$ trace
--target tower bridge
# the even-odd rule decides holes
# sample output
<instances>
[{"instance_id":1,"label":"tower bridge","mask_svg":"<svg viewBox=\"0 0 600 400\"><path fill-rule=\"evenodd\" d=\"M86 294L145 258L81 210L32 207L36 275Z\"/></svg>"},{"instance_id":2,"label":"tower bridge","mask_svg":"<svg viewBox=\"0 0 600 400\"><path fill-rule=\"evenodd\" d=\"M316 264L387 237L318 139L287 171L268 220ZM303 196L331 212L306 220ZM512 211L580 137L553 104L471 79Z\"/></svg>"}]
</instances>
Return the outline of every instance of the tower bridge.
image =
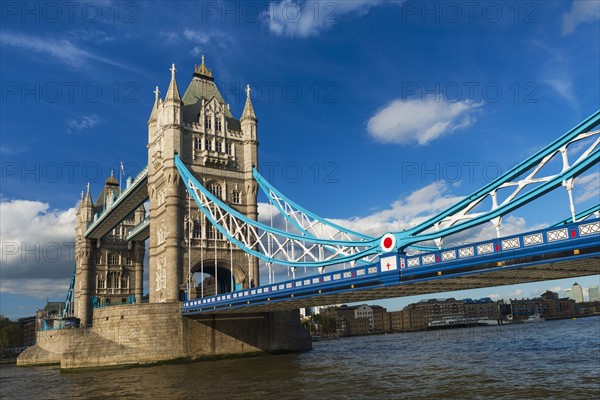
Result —
<instances>
[{"instance_id":1,"label":"tower bridge","mask_svg":"<svg viewBox=\"0 0 600 400\"><path fill-rule=\"evenodd\" d=\"M89 185L77 212L74 280L67 299L68 308L80 321L81 329L38 331L38 344L21 355L19 365L59 362L63 368L150 363L182 358L198 358L240 353L305 350L310 348L310 336L300 327L297 308L600 274L600 203L586 210L576 210L572 194L578 176L597 165L600 158L600 110L539 151L445 211L406 230L374 237L342 227L305 209L272 186L258 171L258 123L248 86L245 106L239 119L233 116L203 60L195 67L189 85L181 97L173 64L170 82L163 99L157 87L148 123L148 164L136 177L129 179L122 191L114 177L110 177L94 203ZM545 229L508 236L501 235L502 218L532 202L543 204L545 195L555 190L567 190L566 218ZM496 239L457 246L450 245L454 235L489 222L496 228ZM258 196L261 191L285 222L285 230L258 221ZM277 282L271 273L276 266L290 269L293 279ZM149 270L148 304L142 301L144 267ZM269 282L260 282L259 267L269 269ZM296 279L295 272L301 266L314 272ZM548 174L546 165L559 162L561 171ZM143 265L148 242L149 265Z\"/></svg>"}]
</instances>

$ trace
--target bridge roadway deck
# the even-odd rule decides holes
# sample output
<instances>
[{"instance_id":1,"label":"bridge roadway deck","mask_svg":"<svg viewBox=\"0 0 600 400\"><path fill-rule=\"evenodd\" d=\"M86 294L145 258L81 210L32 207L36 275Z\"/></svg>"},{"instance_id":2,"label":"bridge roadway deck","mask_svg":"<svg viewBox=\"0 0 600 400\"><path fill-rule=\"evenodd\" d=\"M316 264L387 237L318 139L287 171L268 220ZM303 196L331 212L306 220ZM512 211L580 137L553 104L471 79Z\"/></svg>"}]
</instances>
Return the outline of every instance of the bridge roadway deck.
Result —
<instances>
[{"instance_id":1,"label":"bridge roadway deck","mask_svg":"<svg viewBox=\"0 0 600 400\"><path fill-rule=\"evenodd\" d=\"M306 277L245 290L183 302L183 315L198 316L208 313L234 313L280 311L306 307L358 302L362 301L499 286L600 274L600 220L572 224L490 241L415 256L397 255L383 255L378 263ZM396 258L396 267L388 271L390 257ZM485 253L491 246L492 253Z\"/></svg>"},{"instance_id":2,"label":"bridge roadway deck","mask_svg":"<svg viewBox=\"0 0 600 400\"><path fill-rule=\"evenodd\" d=\"M148 199L148 171L146 166L114 201L114 203L97 217L89 226L85 234L86 238L100 239L113 229L129 215L133 212ZM138 240L144 240L141 236Z\"/></svg>"}]
</instances>

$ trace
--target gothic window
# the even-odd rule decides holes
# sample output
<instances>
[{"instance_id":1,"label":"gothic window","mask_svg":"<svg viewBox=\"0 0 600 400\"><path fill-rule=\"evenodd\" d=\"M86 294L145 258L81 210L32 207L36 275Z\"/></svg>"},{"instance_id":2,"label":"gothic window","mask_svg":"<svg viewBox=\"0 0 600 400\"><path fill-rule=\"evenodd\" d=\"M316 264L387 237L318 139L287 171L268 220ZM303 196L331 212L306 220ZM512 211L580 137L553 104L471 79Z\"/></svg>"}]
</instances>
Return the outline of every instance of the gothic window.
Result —
<instances>
[{"instance_id":1,"label":"gothic window","mask_svg":"<svg viewBox=\"0 0 600 400\"><path fill-rule=\"evenodd\" d=\"M129 287L129 277L124 275L123 275L121 279L121 288L128 289Z\"/></svg>"},{"instance_id":2,"label":"gothic window","mask_svg":"<svg viewBox=\"0 0 600 400\"><path fill-rule=\"evenodd\" d=\"M217 144L217 151L221 153L223 152L223 143L220 141L218 141Z\"/></svg>"},{"instance_id":3,"label":"gothic window","mask_svg":"<svg viewBox=\"0 0 600 400\"><path fill-rule=\"evenodd\" d=\"M226 143L225 148L225 152L229 155L233 156L233 152L232 145L231 143Z\"/></svg>"},{"instance_id":4,"label":"gothic window","mask_svg":"<svg viewBox=\"0 0 600 400\"><path fill-rule=\"evenodd\" d=\"M117 265L118 263L118 254L112 253L110 253L108 257L108 264L111 265Z\"/></svg>"},{"instance_id":5,"label":"gothic window","mask_svg":"<svg viewBox=\"0 0 600 400\"><path fill-rule=\"evenodd\" d=\"M211 151L213 150L212 141L207 139L205 139L205 149Z\"/></svg>"},{"instance_id":6,"label":"gothic window","mask_svg":"<svg viewBox=\"0 0 600 400\"><path fill-rule=\"evenodd\" d=\"M232 202L236 204L239 204L240 202L240 194L238 190L234 190L232 193Z\"/></svg>"},{"instance_id":7,"label":"gothic window","mask_svg":"<svg viewBox=\"0 0 600 400\"><path fill-rule=\"evenodd\" d=\"M209 115L205 115L205 120L204 118L205 125L205 129L207 129L207 130L212 128L212 121L210 116Z\"/></svg>"},{"instance_id":8,"label":"gothic window","mask_svg":"<svg viewBox=\"0 0 600 400\"><path fill-rule=\"evenodd\" d=\"M95 258L95 264L97 264L97 265L102 263L102 257L99 255L98 254Z\"/></svg>"},{"instance_id":9,"label":"gothic window","mask_svg":"<svg viewBox=\"0 0 600 400\"><path fill-rule=\"evenodd\" d=\"M195 222L193 226L192 234L192 238L196 239L200 239L201 237L201 227L199 222Z\"/></svg>"},{"instance_id":10,"label":"gothic window","mask_svg":"<svg viewBox=\"0 0 600 400\"><path fill-rule=\"evenodd\" d=\"M126 261L126 265L131 265L133 264L133 260L129 257L127 257Z\"/></svg>"},{"instance_id":11,"label":"gothic window","mask_svg":"<svg viewBox=\"0 0 600 400\"><path fill-rule=\"evenodd\" d=\"M118 288L118 281L117 272L109 272L107 275L107 288L110 289Z\"/></svg>"},{"instance_id":12,"label":"gothic window","mask_svg":"<svg viewBox=\"0 0 600 400\"><path fill-rule=\"evenodd\" d=\"M222 122L220 116L217 116L215 120L215 127L217 132L221 132L222 128Z\"/></svg>"},{"instance_id":13,"label":"gothic window","mask_svg":"<svg viewBox=\"0 0 600 400\"><path fill-rule=\"evenodd\" d=\"M213 182L215 183L211 183L209 187L209 191L218 198L222 198L222 191L221 186L219 183Z\"/></svg>"},{"instance_id":14,"label":"gothic window","mask_svg":"<svg viewBox=\"0 0 600 400\"><path fill-rule=\"evenodd\" d=\"M199 137L195 136L194 139L194 149L196 150L200 150L201 148L201 141Z\"/></svg>"},{"instance_id":15,"label":"gothic window","mask_svg":"<svg viewBox=\"0 0 600 400\"><path fill-rule=\"evenodd\" d=\"M105 288L105 284L104 277L101 273L97 278L98 280L98 289L103 289Z\"/></svg>"},{"instance_id":16,"label":"gothic window","mask_svg":"<svg viewBox=\"0 0 600 400\"><path fill-rule=\"evenodd\" d=\"M207 238L210 239L222 239L222 233L217 230L212 224L207 224L206 226L206 230Z\"/></svg>"}]
</instances>

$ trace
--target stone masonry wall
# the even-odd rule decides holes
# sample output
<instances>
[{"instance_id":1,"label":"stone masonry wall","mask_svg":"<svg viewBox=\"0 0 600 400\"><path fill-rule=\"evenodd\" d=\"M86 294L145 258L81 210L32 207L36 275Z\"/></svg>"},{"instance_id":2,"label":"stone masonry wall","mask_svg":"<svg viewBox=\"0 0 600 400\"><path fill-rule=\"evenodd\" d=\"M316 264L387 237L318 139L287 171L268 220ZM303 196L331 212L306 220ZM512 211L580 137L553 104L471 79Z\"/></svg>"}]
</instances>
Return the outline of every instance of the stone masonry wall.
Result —
<instances>
[{"instance_id":1,"label":"stone masonry wall","mask_svg":"<svg viewBox=\"0 0 600 400\"><path fill-rule=\"evenodd\" d=\"M52 357L26 357L20 365L36 364L35 360L46 359L60 362L63 369L89 368L109 366L147 364L182 359L190 360L257 353L266 353L309 350L312 346L310 335L300 324L298 312L210 315L203 315L195 319L182 316L180 303L154 303L112 306L94 310L93 328L57 331L65 334L58 345L48 345L37 352L51 352Z\"/></svg>"},{"instance_id":2,"label":"stone masonry wall","mask_svg":"<svg viewBox=\"0 0 600 400\"><path fill-rule=\"evenodd\" d=\"M72 329L54 330L38 331L36 334L36 345L28 348L18 356L17 363L18 366L55 364L60 364L64 354L75 341L89 333L89 329L83 328L81 329Z\"/></svg>"}]
</instances>

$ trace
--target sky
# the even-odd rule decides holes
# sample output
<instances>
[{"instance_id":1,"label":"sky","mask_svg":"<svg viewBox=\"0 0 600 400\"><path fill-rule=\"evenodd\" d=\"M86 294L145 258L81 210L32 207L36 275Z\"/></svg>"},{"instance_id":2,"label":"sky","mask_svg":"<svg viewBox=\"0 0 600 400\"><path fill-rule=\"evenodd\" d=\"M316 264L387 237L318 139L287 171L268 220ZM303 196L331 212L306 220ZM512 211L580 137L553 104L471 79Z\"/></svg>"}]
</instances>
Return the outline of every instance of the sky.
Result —
<instances>
[{"instance_id":1,"label":"sky","mask_svg":"<svg viewBox=\"0 0 600 400\"><path fill-rule=\"evenodd\" d=\"M0 313L12 318L32 315L47 302L64 300L74 266L73 246L75 213L81 192L89 181L95 198L107 176L123 161L127 175L133 175L147 164L147 125L156 86L165 94L169 81L171 63L176 63L178 86L183 93L202 54L234 116L241 116L247 83L252 87L252 99L259 122L259 167L263 175L286 195L317 214L374 236L404 228L430 215L437 214L546 145L600 108L600 3L596 1L362 1L277 0L250 2L185 1L1 2L0 41L1 104L0 111L0 239L3 248L0 263ZM600 283L600 276L370 302L395 310L426 297L516 298L534 297L549 289L562 293L575 282L586 288ZM504 218L503 235L544 227L570 215L567 193L560 189ZM600 173L597 166L576 180L574 195L577 211L598 203ZM491 224L462 237L463 241L478 240L494 232ZM261 204L261 220L269 216L269 204ZM287 280L287 270L280 269L276 277Z\"/></svg>"}]
</instances>

